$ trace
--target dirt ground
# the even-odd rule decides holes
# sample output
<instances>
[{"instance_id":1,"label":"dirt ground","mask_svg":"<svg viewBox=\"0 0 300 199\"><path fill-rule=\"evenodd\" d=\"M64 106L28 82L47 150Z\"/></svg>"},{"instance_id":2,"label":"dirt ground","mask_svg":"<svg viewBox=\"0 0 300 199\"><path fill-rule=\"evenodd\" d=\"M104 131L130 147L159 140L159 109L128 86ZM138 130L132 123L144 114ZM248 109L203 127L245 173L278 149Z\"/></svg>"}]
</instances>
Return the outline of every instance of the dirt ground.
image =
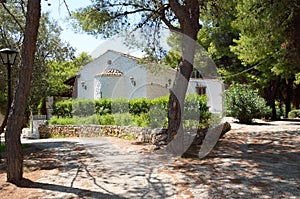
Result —
<instances>
[{"instance_id":1,"label":"dirt ground","mask_svg":"<svg viewBox=\"0 0 300 199\"><path fill-rule=\"evenodd\" d=\"M243 125L235 123L231 120L232 130L226 134L224 138L220 140L212 152L205 159L190 159L176 158L164 165L159 169L158 173L172 178L172 188L177 193L164 198L296 198L300 198L300 121L294 121L264 122L260 121L253 125ZM76 166L78 157L83 165L87 165L92 158L87 150L73 143L65 143L60 149L65 148L69 148L72 154L76 152L76 162L71 154L62 161L60 152L56 150L41 148L36 144L31 147L24 150L24 182L18 187L12 184L6 182L5 165L2 158L0 165L0 198L105 198L112 198L111 194L104 194L95 196L95 192L89 189L92 185L85 179L90 177L82 177L80 188L73 188L71 191L62 185L63 178L56 178L63 170L67 166L71 168ZM123 149L129 153L134 152L140 154L150 154L155 155L154 146L115 138L109 138L111 143ZM56 185L51 184L43 179L52 177L55 181ZM113 198L126 198L126 195L122 196ZM93 185L97 184L94 177Z\"/></svg>"}]
</instances>

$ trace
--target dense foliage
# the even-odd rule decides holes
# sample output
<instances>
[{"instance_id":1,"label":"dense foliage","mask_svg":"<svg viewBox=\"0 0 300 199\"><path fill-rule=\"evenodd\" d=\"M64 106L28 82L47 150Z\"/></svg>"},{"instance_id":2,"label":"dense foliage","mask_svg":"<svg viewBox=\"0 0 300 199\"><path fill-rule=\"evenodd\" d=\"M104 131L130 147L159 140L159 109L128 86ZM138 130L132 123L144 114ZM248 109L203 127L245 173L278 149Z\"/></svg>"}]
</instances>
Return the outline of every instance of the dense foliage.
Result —
<instances>
[{"instance_id":1,"label":"dense foliage","mask_svg":"<svg viewBox=\"0 0 300 199\"><path fill-rule=\"evenodd\" d=\"M298 110L293 110L289 112L288 117L291 118L300 118L300 109L296 109Z\"/></svg>"},{"instance_id":2,"label":"dense foliage","mask_svg":"<svg viewBox=\"0 0 300 199\"><path fill-rule=\"evenodd\" d=\"M291 101L295 106L295 108L299 108L299 99L296 98L297 86L299 89L299 81L298 81L300 69L299 64L299 59L300 39L299 35L300 27L299 23L300 15L300 6L299 1L291 1L287 2L279 0L270 1L252 0L240 0L236 1L228 0L214 0L208 2L200 17L203 22L203 26L198 35L199 43L209 52L216 64L226 83L230 84L233 81L249 84L254 89L259 89L259 94L264 97L270 107L272 107L272 119L279 118L276 114L276 103L285 107L285 118L291 107Z\"/></svg>"}]
</instances>

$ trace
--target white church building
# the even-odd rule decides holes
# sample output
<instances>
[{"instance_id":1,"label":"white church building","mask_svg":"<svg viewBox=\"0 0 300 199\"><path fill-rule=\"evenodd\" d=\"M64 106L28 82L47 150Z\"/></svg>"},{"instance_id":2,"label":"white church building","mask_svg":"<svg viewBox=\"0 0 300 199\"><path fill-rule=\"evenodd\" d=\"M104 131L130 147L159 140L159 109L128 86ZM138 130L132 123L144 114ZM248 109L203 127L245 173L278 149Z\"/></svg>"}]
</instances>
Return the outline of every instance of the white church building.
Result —
<instances>
[{"instance_id":1,"label":"white church building","mask_svg":"<svg viewBox=\"0 0 300 199\"><path fill-rule=\"evenodd\" d=\"M111 50L107 50L106 52L99 56L91 62L84 66L78 71L73 88L74 91L73 98L89 99L112 98L117 98L122 97L131 99L136 98L147 98L152 99L158 97L167 95L174 81L176 70L168 67L162 67L159 65L143 64L139 63L139 58L126 54ZM193 74L190 80L187 93L196 92L199 94L205 94L208 98L208 104L211 112L222 112L223 107L222 96L224 90L222 80L216 79L210 79L196 78L198 74Z\"/></svg>"}]
</instances>

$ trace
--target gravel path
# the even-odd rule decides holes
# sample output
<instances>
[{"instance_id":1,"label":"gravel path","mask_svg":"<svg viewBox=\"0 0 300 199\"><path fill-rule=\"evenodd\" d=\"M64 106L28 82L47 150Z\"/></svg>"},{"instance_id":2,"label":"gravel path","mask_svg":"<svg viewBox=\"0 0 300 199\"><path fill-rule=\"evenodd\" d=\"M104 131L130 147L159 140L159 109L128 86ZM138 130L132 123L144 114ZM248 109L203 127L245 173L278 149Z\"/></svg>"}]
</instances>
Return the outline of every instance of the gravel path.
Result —
<instances>
[{"instance_id":1,"label":"gravel path","mask_svg":"<svg viewBox=\"0 0 300 199\"><path fill-rule=\"evenodd\" d=\"M43 158L43 166L39 168L42 172L40 178L28 185L38 191L32 195L28 195L22 198L129 198L256 198L300 198L300 123L296 121L276 122L260 122L256 125L243 125L232 123L232 129L210 154L204 159L183 159L169 156L160 150L154 150L153 146L115 138L111 138L51 139L29 141L43 151ZM34 170L34 164L39 165L36 161L31 163L27 159L27 166Z\"/></svg>"}]
</instances>

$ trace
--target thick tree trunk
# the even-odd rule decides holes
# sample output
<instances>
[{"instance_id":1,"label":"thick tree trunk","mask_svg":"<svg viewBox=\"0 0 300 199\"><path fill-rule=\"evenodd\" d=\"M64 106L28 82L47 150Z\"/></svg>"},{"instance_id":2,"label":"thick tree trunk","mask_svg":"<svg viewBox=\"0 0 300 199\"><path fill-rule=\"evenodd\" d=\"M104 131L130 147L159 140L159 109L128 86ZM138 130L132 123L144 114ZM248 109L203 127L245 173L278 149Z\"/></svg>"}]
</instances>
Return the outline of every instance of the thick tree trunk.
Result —
<instances>
[{"instance_id":1,"label":"thick tree trunk","mask_svg":"<svg viewBox=\"0 0 300 199\"><path fill-rule=\"evenodd\" d=\"M173 87L170 91L170 94L168 108L168 143L167 150L174 155L179 156L185 153L185 152L193 141L195 135L185 133L184 130L182 121L183 117L184 109L184 102L190 77L193 70L193 64L196 44L195 35L194 39L186 35L182 35L182 46L183 44L182 58L177 71Z\"/></svg>"},{"instance_id":2,"label":"thick tree trunk","mask_svg":"<svg viewBox=\"0 0 300 199\"><path fill-rule=\"evenodd\" d=\"M18 184L22 178L23 172L23 157L20 136L23 124L25 111L26 110L32 76L34 59L40 17L41 4L41 0L29 0L27 6L26 23L25 32L21 56L21 65L19 73L19 82L18 82L13 102L10 111L7 123L7 130L5 134L6 149L7 163L7 181L16 184Z\"/></svg>"},{"instance_id":3,"label":"thick tree trunk","mask_svg":"<svg viewBox=\"0 0 300 199\"><path fill-rule=\"evenodd\" d=\"M195 40L188 38L184 38L188 36L183 36L183 57L181 62L180 62L173 86L174 87L170 90L170 94L168 108L168 121L169 141L172 140L179 130L181 131L182 127L181 123L184 105L184 101L187 89L191 74L193 70L193 62L195 50Z\"/></svg>"},{"instance_id":4,"label":"thick tree trunk","mask_svg":"<svg viewBox=\"0 0 300 199\"><path fill-rule=\"evenodd\" d=\"M170 94L168 108L168 139L169 143L167 149L170 152L174 155L182 155L188 148L193 140L193 136L188 135L184 133L182 121L184 106L184 101L188 85L193 68L195 54L195 50L197 41L197 34L201 27L199 23L200 7L199 1L191 0L186 0L184 5L181 5L178 1L174 0L169 1L171 8L175 14L178 18L180 26L182 43L182 59L179 65L174 82L173 87L170 91Z\"/></svg>"}]
</instances>

